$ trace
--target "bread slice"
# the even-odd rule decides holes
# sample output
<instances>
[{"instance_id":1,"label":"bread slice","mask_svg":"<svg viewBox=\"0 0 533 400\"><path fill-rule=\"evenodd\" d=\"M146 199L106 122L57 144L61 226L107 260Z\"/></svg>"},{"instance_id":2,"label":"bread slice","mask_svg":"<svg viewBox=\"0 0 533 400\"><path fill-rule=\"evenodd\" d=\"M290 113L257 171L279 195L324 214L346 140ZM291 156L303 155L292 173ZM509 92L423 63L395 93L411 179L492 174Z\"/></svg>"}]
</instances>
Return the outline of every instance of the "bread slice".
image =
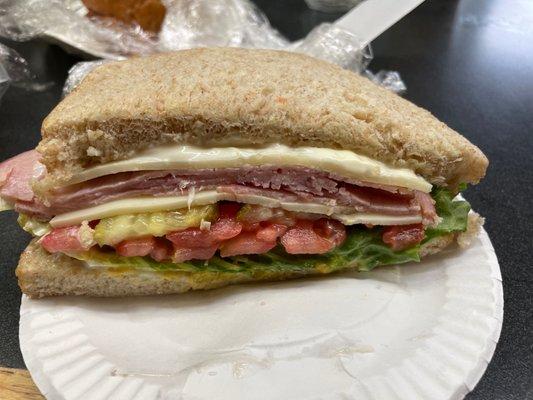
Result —
<instances>
[{"instance_id":1,"label":"bread slice","mask_svg":"<svg viewBox=\"0 0 533 400\"><path fill-rule=\"evenodd\" d=\"M38 298L47 296L80 295L98 297L113 297L147 295L182 293L190 290L211 289L238 283L266 280L282 280L303 277L305 274L271 272L267 273L263 272L254 274L205 272L193 274L184 272L141 272L130 269L119 270L88 268L81 262L60 253L52 254L45 251L34 239L26 249L21 256L16 272L21 290L30 297ZM459 234L452 234L438 238L424 245L421 250L422 258L437 253L455 241L461 246L469 245L469 241L477 234L483 221L476 213L470 213L467 232ZM311 274L321 274L316 271Z\"/></svg>"},{"instance_id":2,"label":"bread slice","mask_svg":"<svg viewBox=\"0 0 533 400\"><path fill-rule=\"evenodd\" d=\"M410 168L437 186L454 186L459 183L476 183L484 176L488 161L481 151L466 139L424 110L364 78L337 66L302 54L280 51L231 48L201 48L161 54L105 64L92 71L74 91L58 104L42 124L42 140L38 147L49 174L36 188L44 190L67 180L73 173L91 165L129 157L137 151L146 147L170 143L216 146L239 145L245 146L278 143L346 149L384 162L390 165Z\"/></svg>"}]
</instances>

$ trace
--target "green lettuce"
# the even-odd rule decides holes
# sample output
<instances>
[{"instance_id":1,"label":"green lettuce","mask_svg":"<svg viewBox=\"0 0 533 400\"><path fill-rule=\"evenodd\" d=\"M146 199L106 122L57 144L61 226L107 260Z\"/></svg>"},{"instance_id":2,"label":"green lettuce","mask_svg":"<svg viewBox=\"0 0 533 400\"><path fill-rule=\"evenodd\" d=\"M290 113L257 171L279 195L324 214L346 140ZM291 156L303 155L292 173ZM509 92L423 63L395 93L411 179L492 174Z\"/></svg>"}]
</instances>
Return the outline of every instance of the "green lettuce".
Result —
<instances>
[{"instance_id":1,"label":"green lettuce","mask_svg":"<svg viewBox=\"0 0 533 400\"><path fill-rule=\"evenodd\" d=\"M141 270L162 271L246 273L269 272L289 272L298 273L321 272L325 273L353 267L361 271L368 271L380 265L398 264L420 260L420 244L401 251L394 251L381 240L382 228L376 227L369 229L361 225L347 227L347 238L342 245L325 254L319 255L289 255L279 246L265 254L238 256L223 258L216 256L207 261L189 261L180 263L158 262L148 257L122 257L113 252L93 249L87 252L68 255L86 262L91 267L132 268ZM446 189L438 188L431 193L436 202L436 210L442 221L436 227L427 229L424 243L446 234L465 231L467 226L467 216L471 206L465 201L453 201L453 194Z\"/></svg>"},{"instance_id":2,"label":"green lettuce","mask_svg":"<svg viewBox=\"0 0 533 400\"><path fill-rule=\"evenodd\" d=\"M426 237L423 242L424 243L441 236L456 232L464 232L467 228L468 214L471 208L470 204L466 200L454 201L454 196L449 190L442 188L437 188L432 191L432 196L436 203L435 206L437 213L441 219L441 222L435 228L427 228L425 232ZM459 188L464 189L465 185Z\"/></svg>"}]
</instances>

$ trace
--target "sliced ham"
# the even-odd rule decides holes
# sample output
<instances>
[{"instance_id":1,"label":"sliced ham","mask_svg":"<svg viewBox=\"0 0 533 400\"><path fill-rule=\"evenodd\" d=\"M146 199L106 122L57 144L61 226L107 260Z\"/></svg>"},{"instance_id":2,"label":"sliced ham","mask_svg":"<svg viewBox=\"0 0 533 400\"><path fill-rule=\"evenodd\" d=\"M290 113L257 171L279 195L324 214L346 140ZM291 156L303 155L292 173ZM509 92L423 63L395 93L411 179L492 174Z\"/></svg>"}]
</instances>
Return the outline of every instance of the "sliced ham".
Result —
<instances>
[{"instance_id":1,"label":"sliced ham","mask_svg":"<svg viewBox=\"0 0 533 400\"><path fill-rule=\"evenodd\" d=\"M284 202L303 202L316 203L331 206L341 206L352 207L356 211L363 213L376 213L390 215L416 215L420 214L420 207L414 198L404 195L390 193L371 188L342 188L335 197L318 197L305 193L295 193L279 190L263 189L261 188L239 185L218 186L218 192L228 193L236 195L252 195L272 198Z\"/></svg>"},{"instance_id":2,"label":"sliced ham","mask_svg":"<svg viewBox=\"0 0 533 400\"><path fill-rule=\"evenodd\" d=\"M438 216L436 212L435 206L435 202L429 194L417 191L415 193L415 198L420 206L423 219L423 223L426 225L430 225L435 224L438 220Z\"/></svg>"},{"instance_id":3,"label":"sliced ham","mask_svg":"<svg viewBox=\"0 0 533 400\"><path fill-rule=\"evenodd\" d=\"M420 212L420 207L413 201L413 193L407 194L392 193L381 189L362 187L336 181L328 180L321 185L322 190L318 191L317 178L306 176L309 181L309 187L296 183L292 185L270 185L268 180L261 185L257 178L245 180L230 175L224 168L223 170L201 170L189 176L176 175L175 173L154 172L148 173L123 173L104 177L57 192L50 200L51 204L50 211L54 215L122 198L146 195L162 196L169 195L187 195L190 188L199 188L206 190L217 190L230 193L253 194L275 198L280 200L298 202L313 202L330 205L350 206L361 212L388 213L395 215L409 215ZM275 181L278 175L295 175L294 171L286 170L272 172L271 179ZM260 174L265 172L262 167L246 168ZM202 176L200 172L212 174L208 179ZM236 169L231 169L234 175L238 175Z\"/></svg>"},{"instance_id":4,"label":"sliced ham","mask_svg":"<svg viewBox=\"0 0 533 400\"><path fill-rule=\"evenodd\" d=\"M0 163L0 196L9 201L22 201L29 202L34 199L34 194L31 188L31 181L41 176L44 172L44 166L39 161L40 155L36 150L31 150L20 154L12 158Z\"/></svg>"},{"instance_id":5,"label":"sliced ham","mask_svg":"<svg viewBox=\"0 0 533 400\"><path fill-rule=\"evenodd\" d=\"M413 246L421 242L425 237L423 224L414 224L412 225L396 226L386 227L383 232L382 238L383 242L387 244L395 251L399 251Z\"/></svg>"}]
</instances>

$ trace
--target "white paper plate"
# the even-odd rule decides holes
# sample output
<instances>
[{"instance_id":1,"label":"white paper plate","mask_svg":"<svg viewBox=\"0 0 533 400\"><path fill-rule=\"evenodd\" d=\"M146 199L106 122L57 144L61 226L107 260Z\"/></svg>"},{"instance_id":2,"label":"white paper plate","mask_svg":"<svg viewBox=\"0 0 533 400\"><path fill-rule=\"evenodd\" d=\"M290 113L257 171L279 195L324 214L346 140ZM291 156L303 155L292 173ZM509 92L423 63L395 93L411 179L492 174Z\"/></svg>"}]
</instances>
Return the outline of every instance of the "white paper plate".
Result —
<instances>
[{"instance_id":1,"label":"white paper plate","mask_svg":"<svg viewBox=\"0 0 533 400\"><path fill-rule=\"evenodd\" d=\"M483 231L472 247L464 251L455 249L430 258L421 263L377 269L370 273L349 273L320 278L233 287L212 291L160 297L113 299L64 298L37 300L21 299L20 342L25 362L40 390L50 399L182 399L186 400L219 399L460 399L476 385L493 354L501 329L503 306L501 279L498 263L487 234Z\"/></svg>"}]
</instances>

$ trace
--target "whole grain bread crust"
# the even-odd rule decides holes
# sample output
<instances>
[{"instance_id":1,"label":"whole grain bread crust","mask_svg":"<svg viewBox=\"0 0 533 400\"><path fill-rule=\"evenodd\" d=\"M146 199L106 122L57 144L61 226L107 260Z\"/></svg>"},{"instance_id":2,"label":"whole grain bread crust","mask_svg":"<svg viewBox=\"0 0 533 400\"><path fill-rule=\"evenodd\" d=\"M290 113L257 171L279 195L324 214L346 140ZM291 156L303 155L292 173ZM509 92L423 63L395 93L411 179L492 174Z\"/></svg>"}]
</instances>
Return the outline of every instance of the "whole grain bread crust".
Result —
<instances>
[{"instance_id":1,"label":"whole grain bread crust","mask_svg":"<svg viewBox=\"0 0 533 400\"><path fill-rule=\"evenodd\" d=\"M394 166L410 168L434 184L453 186L461 182L476 183L484 176L488 161L481 151L466 139L424 110L367 79L329 63L297 53L280 51L227 48L201 48L109 63L97 68L51 112L42 125L42 140L37 147L49 172L48 178L39 185L44 188L65 182L74 172L91 165L129 157L137 151L150 146L172 143L212 146L240 145L245 146L278 143L348 149Z\"/></svg>"},{"instance_id":2,"label":"whole grain bread crust","mask_svg":"<svg viewBox=\"0 0 533 400\"><path fill-rule=\"evenodd\" d=\"M34 239L22 254L17 268L16 273L22 291L29 296L36 298L49 296L76 295L99 297L115 297L182 293L190 290L209 289L240 283L269 280L269 281L291 279L305 276L304 274L284 273L258 273L254 274L236 273L204 273L199 277L189 273L181 272L138 272L130 269L122 270L114 270L91 268L85 267L83 263L60 253L52 254L45 251ZM483 222L479 215L472 213L469 217L468 229L464 233L446 235L433 240L423 245L420 252L422 258L439 252L456 241L460 247L468 246L473 238L477 235Z\"/></svg>"}]
</instances>

